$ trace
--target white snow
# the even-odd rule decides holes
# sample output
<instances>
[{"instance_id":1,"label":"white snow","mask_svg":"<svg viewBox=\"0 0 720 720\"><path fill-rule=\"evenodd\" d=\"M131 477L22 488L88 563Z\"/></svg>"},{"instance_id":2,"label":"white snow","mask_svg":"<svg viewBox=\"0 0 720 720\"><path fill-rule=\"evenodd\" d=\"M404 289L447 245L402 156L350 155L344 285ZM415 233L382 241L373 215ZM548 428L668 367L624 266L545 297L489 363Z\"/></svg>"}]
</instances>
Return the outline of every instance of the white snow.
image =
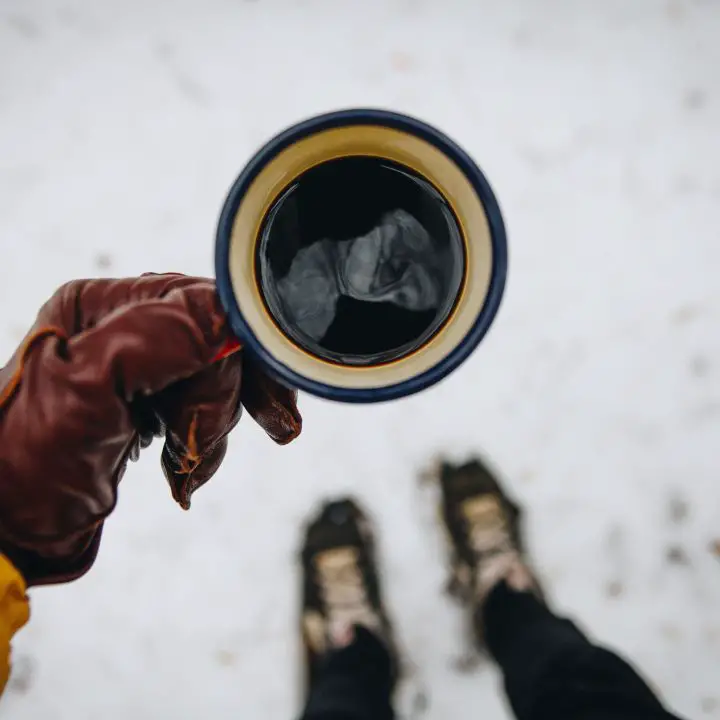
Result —
<instances>
[{"instance_id":1,"label":"white snow","mask_svg":"<svg viewBox=\"0 0 720 720\"><path fill-rule=\"evenodd\" d=\"M279 449L245 418L222 470L185 514L173 504L158 467L157 446L128 471L94 571L75 584L32 591L33 619L15 642L16 674L0 707L0 718L290 719L298 715L297 575L295 557L302 521L322 496L355 492L378 520L389 607L430 697L429 720L509 717L493 669L458 675L451 665L462 646L458 612L442 594L444 556L431 505L416 479L418 470L439 450L458 458L485 451L527 510L530 547L553 600L599 640L631 657L676 711L693 718L720 718L720 560L709 547L720 535L720 49L720 5L710 0L548 0L537 2L474 0L203 0L0 0L0 351L7 358L47 294L70 277L172 270L211 275L215 221L227 188L258 145L289 124L319 111L373 104L411 113L440 126L468 149L489 176L506 214L511 251L510 284L495 327L470 361L443 384L412 399L374 407L346 407L302 397L305 431L294 445ZM689 565L667 561L680 547Z\"/></svg>"}]
</instances>

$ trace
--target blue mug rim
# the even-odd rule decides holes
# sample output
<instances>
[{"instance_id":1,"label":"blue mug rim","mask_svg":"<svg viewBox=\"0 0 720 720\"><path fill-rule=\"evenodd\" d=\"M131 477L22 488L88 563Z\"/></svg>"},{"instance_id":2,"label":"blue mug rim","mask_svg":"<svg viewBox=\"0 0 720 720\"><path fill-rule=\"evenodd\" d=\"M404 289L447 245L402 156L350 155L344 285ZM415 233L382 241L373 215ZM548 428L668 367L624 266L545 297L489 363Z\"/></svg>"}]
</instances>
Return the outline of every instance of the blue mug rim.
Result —
<instances>
[{"instance_id":1,"label":"blue mug rim","mask_svg":"<svg viewBox=\"0 0 720 720\"><path fill-rule=\"evenodd\" d=\"M508 255L506 231L499 204L484 174L468 154L440 130L414 117L392 111L373 108L359 108L334 111L314 116L293 125L274 137L255 153L229 190L218 221L215 250L215 266L217 290L233 331L243 345L243 351L251 353L280 383L325 399L348 403L374 403L388 401L412 395L438 383L462 364L485 337L497 314L503 297L507 278ZM396 384L375 388L347 388L324 384L304 377L276 359L260 344L243 316L233 292L229 263L232 226L239 206L250 185L269 160L301 138L334 128L361 124L374 124L410 133L432 144L457 164L469 181L482 203L489 223L492 249L491 275L487 296L470 330L459 344L440 362L421 374Z\"/></svg>"}]
</instances>

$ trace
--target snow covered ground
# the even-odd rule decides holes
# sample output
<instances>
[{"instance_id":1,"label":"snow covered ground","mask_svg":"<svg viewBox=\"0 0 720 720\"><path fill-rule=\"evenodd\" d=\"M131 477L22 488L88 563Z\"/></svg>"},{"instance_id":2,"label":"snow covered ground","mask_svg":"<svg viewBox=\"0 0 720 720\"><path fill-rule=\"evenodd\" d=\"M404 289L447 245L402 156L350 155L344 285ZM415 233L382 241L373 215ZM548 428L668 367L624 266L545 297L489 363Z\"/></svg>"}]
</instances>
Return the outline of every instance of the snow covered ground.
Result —
<instances>
[{"instance_id":1,"label":"snow covered ground","mask_svg":"<svg viewBox=\"0 0 720 720\"><path fill-rule=\"evenodd\" d=\"M508 718L494 669L460 675L452 666L461 645L458 613L442 593L443 557L430 500L417 481L418 470L439 450L460 458L477 451L488 453L529 513L529 542L553 600L598 638L632 657L676 711L695 718L720 718L720 558L710 550L720 535L720 4L709 0L561 0L492 2L488 0L203 0L0 0L0 352L7 357L54 286L75 276L136 274L148 270L212 274L214 224L226 190L255 147L288 124L315 112L356 105L380 105L412 113L437 124L466 146L489 176L507 214L512 267L505 302L490 336L468 363L443 384L412 399L377 407L346 407L302 398L305 433L292 447L276 448L247 418L237 430L224 468L185 514L172 503L152 448L128 474L93 573L73 585L33 591L33 620L16 640L16 670L0 714L14 719L292 719L298 711L296 549L302 520L322 496L354 491L378 520L388 597L401 637L430 697L429 720Z\"/></svg>"}]
</instances>

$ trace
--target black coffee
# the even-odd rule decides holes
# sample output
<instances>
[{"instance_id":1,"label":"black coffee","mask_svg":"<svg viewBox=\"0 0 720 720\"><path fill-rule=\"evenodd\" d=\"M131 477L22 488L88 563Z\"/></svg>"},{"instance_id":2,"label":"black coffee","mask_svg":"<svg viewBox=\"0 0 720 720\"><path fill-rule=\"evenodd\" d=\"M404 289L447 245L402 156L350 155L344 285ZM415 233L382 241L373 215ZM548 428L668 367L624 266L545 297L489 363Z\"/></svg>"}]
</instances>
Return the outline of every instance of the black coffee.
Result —
<instances>
[{"instance_id":1,"label":"black coffee","mask_svg":"<svg viewBox=\"0 0 720 720\"><path fill-rule=\"evenodd\" d=\"M270 313L285 334L312 354L344 364L366 365L392 361L423 345L443 324L458 297L464 270L464 253L460 230L450 207L431 184L403 166L373 157L348 157L327 162L304 173L284 191L268 213L259 242L257 261L262 290Z\"/></svg>"}]
</instances>

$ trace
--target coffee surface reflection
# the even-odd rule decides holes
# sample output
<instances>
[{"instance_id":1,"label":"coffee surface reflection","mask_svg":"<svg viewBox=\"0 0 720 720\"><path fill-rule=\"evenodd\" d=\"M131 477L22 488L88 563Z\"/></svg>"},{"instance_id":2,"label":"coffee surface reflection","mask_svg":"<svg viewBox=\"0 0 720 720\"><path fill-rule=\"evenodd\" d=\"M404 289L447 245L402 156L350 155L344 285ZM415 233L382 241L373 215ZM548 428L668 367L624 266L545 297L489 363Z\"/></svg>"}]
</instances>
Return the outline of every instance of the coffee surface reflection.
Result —
<instances>
[{"instance_id":1,"label":"coffee surface reflection","mask_svg":"<svg viewBox=\"0 0 720 720\"><path fill-rule=\"evenodd\" d=\"M460 231L450 207L430 184L404 167L380 159L352 157L330 161L307 172L288 188L270 210L261 236L257 261L263 295L276 324L295 342L317 356L345 364L366 365L395 360L422 345L440 328L454 306L462 283L464 259Z\"/></svg>"}]
</instances>

